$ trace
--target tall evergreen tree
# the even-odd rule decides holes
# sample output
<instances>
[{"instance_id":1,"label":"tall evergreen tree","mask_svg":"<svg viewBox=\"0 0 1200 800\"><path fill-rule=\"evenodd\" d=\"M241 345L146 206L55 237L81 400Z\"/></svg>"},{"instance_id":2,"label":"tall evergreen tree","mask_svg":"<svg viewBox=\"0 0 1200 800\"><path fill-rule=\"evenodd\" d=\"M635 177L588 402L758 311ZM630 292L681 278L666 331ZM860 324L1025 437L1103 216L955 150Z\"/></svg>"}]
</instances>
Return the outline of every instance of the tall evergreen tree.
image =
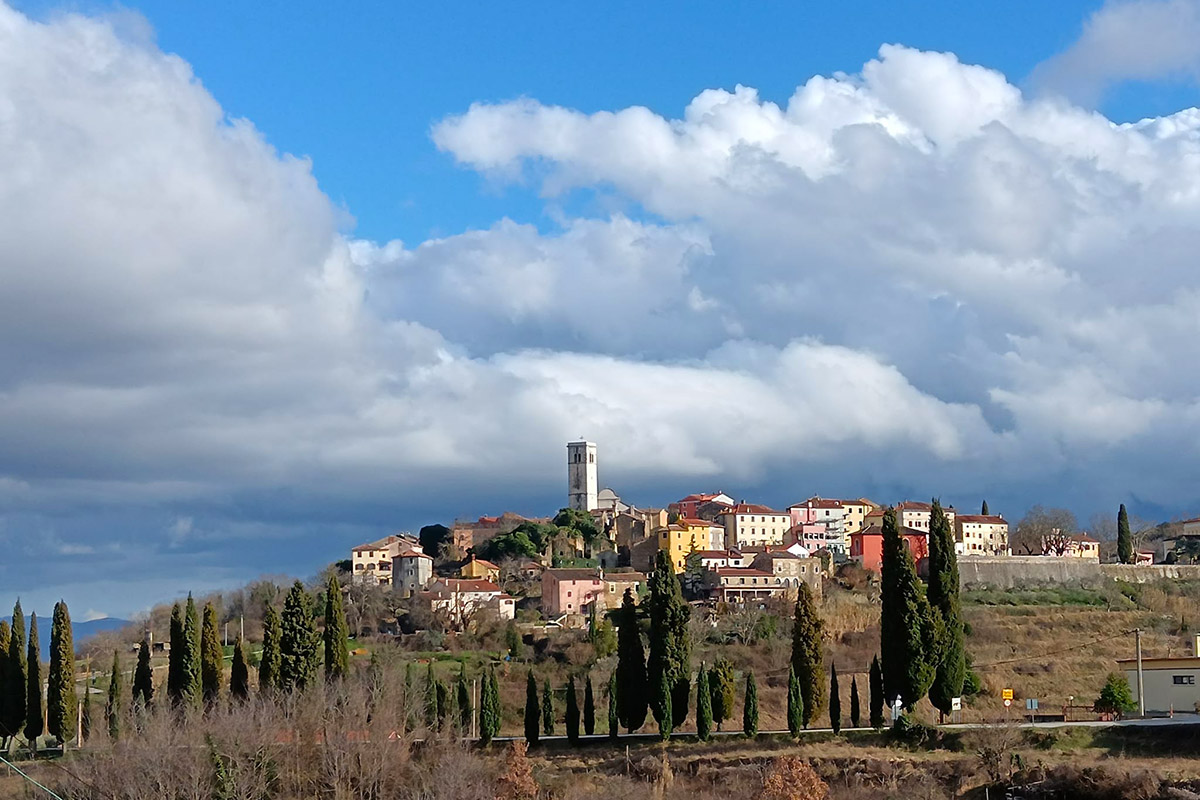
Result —
<instances>
[{"instance_id":1,"label":"tall evergreen tree","mask_svg":"<svg viewBox=\"0 0 1200 800\"><path fill-rule=\"evenodd\" d=\"M75 681L75 654L71 621L67 604L61 600L55 605L52 620L50 663L47 685L47 726L50 733L63 746L75 736L78 710L78 702Z\"/></svg>"},{"instance_id":2,"label":"tall evergreen tree","mask_svg":"<svg viewBox=\"0 0 1200 800\"><path fill-rule=\"evenodd\" d=\"M648 580L649 594L647 599L650 621L650 643L647 667L649 686L656 687L665 680L670 689L671 703L671 717L674 725L680 725L686 720L690 693L690 639L688 629L690 609L683 599L680 583L667 551L659 550L656 556L655 567ZM656 690L652 696L651 708L661 725L664 709L660 693Z\"/></svg>"},{"instance_id":3,"label":"tall evergreen tree","mask_svg":"<svg viewBox=\"0 0 1200 800\"><path fill-rule=\"evenodd\" d=\"M929 579L927 593L929 604L937 616L938 628L941 635L936 671L929 693L930 700L943 716L950 712L953 698L961 696L966 673L966 664L963 627L960 602L960 584L954 536L950 523L938 500L933 499L929 535Z\"/></svg>"},{"instance_id":4,"label":"tall evergreen tree","mask_svg":"<svg viewBox=\"0 0 1200 800\"><path fill-rule=\"evenodd\" d=\"M743 734L749 738L757 737L759 718L756 683L753 672L747 671L746 675L743 712Z\"/></svg>"},{"instance_id":5,"label":"tall evergreen tree","mask_svg":"<svg viewBox=\"0 0 1200 800\"><path fill-rule=\"evenodd\" d=\"M25 619L19 599L14 606L9 644L7 651L7 666L5 675L3 716L1 720L4 737L9 740L19 734L25 722L26 716L27 670L25 627Z\"/></svg>"},{"instance_id":6,"label":"tall evergreen tree","mask_svg":"<svg viewBox=\"0 0 1200 800\"><path fill-rule=\"evenodd\" d=\"M310 598L300 581L295 581L286 597L281 619L280 658L280 687L287 691L302 691L310 685L316 677L319 655L319 637L315 627Z\"/></svg>"},{"instance_id":7,"label":"tall evergreen tree","mask_svg":"<svg viewBox=\"0 0 1200 800\"><path fill-rule=\"evenodd\" d=\"M982 501L981 511L981 515L985 516L989 516L989 508L986 499Z\"/></svg>"},{"instance_id":8,"label":"tall evergreen tree","mask_svg":"<svg viewBox=\"0 0 1200 800\"><path fill-rule=\"evenodd\" d=\"M206 706L211 706L218 702L220 698L223 673L223 662L224 654L218 631L217 612L210 601L204 608L203 615L201 645L201 682L203 698Z\"/></svg>"},{"instance_id":9,"label":"tall evergreen tree","mask_svg":"<svg viewBox=\"0 0 1200 800\"><path fill-rule=\"evenodd\" d=\"M850 699L850 715L851 727L856 728L861 727L861 707L858 687L857 685L856 676L852 676L851 692Z\"/></svg>"},{"instance_id":10,"label":"tall evergreen tree","mask_svg":"<svg viewBox=\"0 0 1200 800\"><path fill-rule=\"evenodd\" d=\"M923 585L917 575L913 557L898 529L895 510L889 507L884 513L882 543L881 610L881 664L885 691L889 697L901 696L906 707L910 707L929 690L936 672L939 631Z\"/></svg>"},{"instance_id":11,"label":"tall evergreen tree","mask_svg":"<svg viewBox=\"0 0 1200 800\"><path fill-rule=\"evenodd\" d=\"M189 592L184 613L184 639L186 644L185 653L182 663L182 697L184 705L189 708L199 708L203 697L202 627L200 614L193 597Z\"/></svg>"},{"instance_id":12,"label":"tall evergreen tree","mask_svg":"<svg viewBox=\"0 0 1200 800\"><path fill-rule=\"evenodd\" d=\"M439 731L444 730L452 714L452 697L448 686L445 681L437 680L434 687L436 726Z\"/></svg>"},{"instance_id":13,"label":"tall evergreen tree","mask_svg":"<svg viewBox=\"0 0 1200 800\"><path fill-rule=\"evenodd\" d=\"M659 681L652 705L656 704L660 711L658 720L660 738L664 741L668 741L673 730L673 696L672 687L668 673L664 672L659 675Z\"/></svg>"},{"instance_id":14,"label":"tall evergreen tree","mask_svg":"<svg viewBox=\"0 0 1200 800\"><path fill-rule=\"evenodd\" d=\"M524 711L524 736L530 746L538 744L540 719L541 714L538 697L538 690L532 669L530 669L527 676L526 699Z\"/></svg>"},{"instance_id":15,"label":"tall evergreen tree","mask_svg":"<svg viewBox=\"0 0 1200 800\"><path fill-rule=\"evenodd\" d=\"M790 665L789 670L787 697L787 718L789 733L793 738L797 738L803 726L804 705L801 687L794 665Z\"/></svg>"},{"instance_id":16,"label":"tall evergreen tree","mask_svg":"<svg viewBox=\"0 0 1200 800\"><path fill-rule=\"evenodd\" d=\"M1119 508L1118 520L1117 548L1119 561L1124 564L1134 564L1134 557L1131 532L1126 506L1122 503Z\"/></svg>"},{"instance_id":17,"label":"tall evergreen tree","mask_svg":"<svg viewBox=\"0 0 1200 800\"><path fill-rule=\"evenodd\" d=\"M543 733L548 736L554 735L555 718L553 694L548 677L543 684L543 692L541 705Z\"/></svg>"},{"instance_id":18,"label":"tall evergreen tree","mask_svg":"<svg viewBox=\"0 0 1200 800\"><path fill-rule=\"evenodd\" d=\"M499 732L501 711L494 667L489 665L488 671L484 674L480 697L480 722L479 726L480 740L486 746Z\"/></svg>"},{"instance_id":19,"label":"tall evergreen tree","mask_svg":"<svg viewBox=\"0 0 1200 800\"><path fill-rule=\"evenodd\" d=\"M712 726L712 701L709 674L702 663L696 678L696 715L697 736L700 741L707 741L711 738Z\"/></svg>"},{"instance_id":20,"label":"tall evergreen tree","mask_svg":"<svg viewBox=\"0 0 1200 800\"><path fill-rule=\"evenodd\" d=\"M713 720L719 732L722 728L722 724L733 716L735 696L735 675L733 664L727 659L719 656L714 662L713 666L708 672L708 676L711 698L710 702Z\"/></svg>"},{"instance_id":21,"label":"tall evergreen tree","mask_svg":"<svg viewBox=\"0 0 1200 800\"><path fill-rule=\"evenodd\" d=\"M173 604L170 620L167 687L167 694L170 701L173 705L179 705L182 701L183 673L183 663L186 656L187 646L185 642L183 614L181 606L177 602Z\"/></svg>"},{"instance_id":22,"label":"tall evergreen tree","mask_svg":"<svg viewBox=\"0 0 1200 800\"><path fill-rule=\"evenodd\" d=\"M151 704L154 692L149 643L144 638L140 644L137 661L132 684L132 700L135 705L139 705L143 708L148 708Z\"/></svg>"},{"instance_id":23,"label":"tall evergreen tree","mask_svg":"<svg viewBox=\"0 0 1200 800\"><path fill-rule=\"evenodd\" d=\"M342 594L336 575L331 574L327 582L323 637L324 649L324 671L327 680L342 680L349 670L349 650L348 645L349 629L344 610Z\"/></svg>"},{"instance_id":24,"label":"tall evergreen tree","mask_svg":"<svg viewBox=\"0 0 1200 800\"><path fill-rule=\"evenodd\" d=\"M585 735L592 736L595 731L595 711L593 686L590 672L586 677L585 681L583 715L583 726Z\"/></svg>"},{"instance_id":25,"label":"tall evergreen tree","mask_svg":"<svg viewBox=\"0 0 1200 800\"><path fill-rule=\"evenodd\" d=\"M414 729L417 723L416 710L418 700L415 685L414 664L410 661L405 664L403 691L403 699L405 708L404 721L406 729Z\"/></svg>"},{"instance_id":26,"label":"tall evergreen tree","mask_svg":"<svg viewBox=\"0 0 1200 800\"><path fill-rule=\"evenodd\" d=\"M617 614L618 634L618 662L615 673L615 681L617 688L616 700L619 720L629 733L640 729L645 722L648 708L647 673L643 647L637 619L637 609L630 589L626 589L621 607Z\"/></svg>"},{"instance_id":27,"label":"tall evergreen tree","mask_svg":"<svg viewBox=\"0 0 1200 800\"><path fill-rule=\"evenodd\" d=\"M122 692L120 667L118 653L114 650L105 711L105 717L108 733L111 740L115 742L119 740L121 733L122 712L121 705L121 696Z\"/></svg>"},{"instance_id":28,"label":"tall evergreen tree","mask_svg":"<svg viewBox=\"0 0 1200 800\"><path fill-rule=\"evenodd\" d=\"M90 676L85 680L83 697L80 706L80 746L84 745L90 740L91 732L91 724L92 714L91 707L92 681Z\"/></svg>"},{"instance_id":29,"label":"tall evergreen tree","mask_svg":"<svg viewBox=\"0 0 1200 800\"><path fill-rule=\"evenodd\" d=\"M42 690L40 651L40 645L36 613L30 613L27 658L26 716L24 730L24 736L32 748L35 747L37 738L45 732L45 721Z\"/></svg>"},{"instance_id":30,"label":"tall evergreen tree","mask_svg":"<svg viewBox=\"0 0 1200 800\"><path fill-rule=\"evenodd\" d=\"M869 674L869 715L871 727L877 729L882 728L884 724L883 710L885 703L885 691L882 670L878 656L874 656L872 662Z\"/></svg>"},{"instance_id":31,"label":"tall evergreen tree","mask_svg":"<svg viewBox=\"0 0 1200 800\"><path fill-rule=\"evenodd\" d=\"M840 692L836 664L831 665L830 678L829 712L831 727L835 734L839 734L841 727L841 709Z\"/></svg>"},{"instance_id":32,"label":"tall evergreen tree","mask_svg":"<svg viewBox=\"0 0 1200 800\"><path fill-rule=\"evenodd\" d=\"M807 583L800 583L795 608L791 662L796 674L803 702L802 722L805 729L825 705L825 684L822 643L824 628L811 591Z\"/></svg>"},{"instance_id":33,"label":"tall evergreen tree","mask_svg":"<svg viewBox=\"0 0 1200 800\"><path fill-rule=\"evenodd\" d=\"M432 659L427 665L425 685L425 714L424 719L426 728L431 731L436 727L438 707L437 702L437 681Z\"/></svg>"},{"instance_id":34,"label":"tall evergreen tree","mask_svg":"<svg viewBox=\"0 0 1200 800\"><path fill-rule=\"evenodd\" d=\"M268 696L279 688L281 677L281 622L278 614L272 605L268 604L265 610L263 624L263 636L262 649L258 671L258 690L260 695Z\"/></svg>"},{"instance_id":35,"label":"tall evergreen tree","mask_svg":"<svg viewBox=\"0 0 1200 800\"><path fill-rule=\"evenodd\" d=\"M566 689L565 718L566 734L570 743L574 746L578 744L580 733L580 714L577 699L575 679L573 675L569 677Z\"/></svg>"},{"instance_id":36,"label":"tall evergreen tree","mask_svg":"<svg viewBox=\"0 0 1200 800\"><path fill-rule=\"evenodd\" d=\"M464 736L469 736L471 732L474 709L472 703L470 693L465 676L465 669L460 669L456 689L457 700L456 704L459 717L460 732Z\"/></svg>"},{"instance_id":37,"label":"tall evergreen tree","mask_svg":"<svg viewBox=\"0 0 1200 800\"><path fill-rule=\"evenodd\" d=\"M246 701L249 697L249 667L245 654L242 638L238 636L235 640L234 648L232 657L230 679L230 697L235 701Z\"/></svg>"},{"instance_id":38,"label":"tall evergreen tree","mask_svg":"<svg viewBox=\"0 0 1200 800\"><path fill-rule=\"evenodd\" d=\"M3 721L9 716L8 707L10 700L7 693L9 683L8 677L9 667L8 655L12 636L12 629L8 621L0 620L0 736L7 739L8 735L6 726ZM21 695L25 694L22 687Z\"/></svg>"},{"instance_id":39,"label":"tall evergreen tree","mask_svg":"<svg viewBox=\"0 0 1200 800\"><path fill-rule=\"evenodd\" d=\"M608 718L607 716L609 738L614 740L619 737L620 715L618 707L619 700L617 699L619 695L617 673L615 670L610 675L608 686Z\"/></svg>"}]
</instances>

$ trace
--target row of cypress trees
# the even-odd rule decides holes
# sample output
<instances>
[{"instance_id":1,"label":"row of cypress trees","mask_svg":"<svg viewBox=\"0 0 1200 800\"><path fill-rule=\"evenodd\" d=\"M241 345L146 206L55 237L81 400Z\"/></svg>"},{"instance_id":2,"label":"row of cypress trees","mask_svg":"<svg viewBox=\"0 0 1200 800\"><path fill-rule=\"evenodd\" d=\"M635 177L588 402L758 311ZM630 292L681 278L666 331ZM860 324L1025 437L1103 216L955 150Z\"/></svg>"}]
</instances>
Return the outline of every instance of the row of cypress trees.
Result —
<instances>
[{"instance_id":1,"label":"row of cypress trees","mask_svg":"<svg viewBox=\"0 0 1200 800\"><path fill-rule=\"evenodd\" d=\"M75 663L73 639L69 609L64 601L57 602L52 615L50 660L45 681L45 701L43 705L43 677L37 614L30 614L27 639L24 614L19 599L13 609L12 623L0 620L0 733L6 745L20 735L33 747L38 737L47 732L61 745L75 737L78 708L78 698L75 685Z\"/></svg>"},{"instance_id":2,"label":"row of cypress trees","mask_svg":"<svg viewBox=\"0 0 1200 800\"><path fill-rule=\"evenodd\" d=\"M923 584L917 574L914 558L898 528L895 509L885 510L882 529L881 622L880 668L882 688L888 698L900 697L903 706L910 710L920 698L928 694L933 704L943 715L950 712L952 699L961 695L967 674L964 634L959 595L959 577L953 531L939 501L932 501L928 543L928 584ZM872 700L874 704L874 669L872 665Z\"/></svg>"}]
</instances>

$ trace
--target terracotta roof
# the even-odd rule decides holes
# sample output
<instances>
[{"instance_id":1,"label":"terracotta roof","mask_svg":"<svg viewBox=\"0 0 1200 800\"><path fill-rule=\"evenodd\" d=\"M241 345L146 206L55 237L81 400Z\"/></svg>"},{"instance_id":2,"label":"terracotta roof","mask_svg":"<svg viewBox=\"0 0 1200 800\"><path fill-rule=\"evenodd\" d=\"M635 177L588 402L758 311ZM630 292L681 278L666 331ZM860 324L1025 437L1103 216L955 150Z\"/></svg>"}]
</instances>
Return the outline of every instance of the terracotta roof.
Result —
<instances>
[{"instance_id":1,"label":"terracotta roof","mask_svg":"<svg viewBox=\"0 0 1200 800\"><path fill-rule=\"evenodd\" d=\"M1070 541L1076 541L1094 543L1099 543L1099 540L1085 533L1080 533L1070 537Z\"/></svg>"},{"instance_id":2,"label":"terracotta roof","mask_svg":"<svg viewBox=\"0 0 1200 800\"><path fill-rule=\"evenodd\" d=\"M902 501L896 504L895 509L898 511L906 510L921 511L932 511L932 504L916 501Z\"/></svg>"},{"instance_id":3,"label":"terracotta roof","mask_svg":"<svg viewBox=\"0 0 1200 800\"><path fill-rule=\"evenodd\" d=\"M1007 525L1007 523L1001 516L995 515L956 515L956 520L966 523L997 524L1002 524Z\"/></svg>"},{"instance_id":4,"label":"terracotta roof","mask_svg":"<svg viewBox=\"0 0 1200 800\"><path fill-rule=\"evenodd\" d=\"M714 523L701 519L680 517L677 522L681 525L691 527L713 527Z\"/></svg>"},{"instance_id":5,"label":"terracotta roof","mask_svg":"<svg viewBox=\"0 0 1200 800\"><path fill-rule=\"evenodd\" d=\"M758 514L767 515L788 516L787 512L779 511L759 504L740 503L731 507L731 511L726 513L745 514Z\"/></svg>"},{"instance_id":6,"label":"terracotta roof","mask_svg":"<svg viewBox=\"0 0 1200 800\"><path fill-rule=\"evenodd\" d=\"M605 581L616 583L643 582L647 579L643 573L631 571L632 572L620 572L606 573L604 577Z\"/></svg>"},{"instance_id":7,"label":"terracotta roof","mask_svg":"<svg viewBox=\"0 0 1200 800\"><path fill-rule=\"evenodd\" d=\"M493 563L486 560L472 557L473 562L484 566L491 569L499 569L499 567Z\"/></svg>"},{"instance_id":8,"label":"terracotta roof","mask_svg":"<svg viewBox=\"0 0 1200 800\"><path fill-rule=\"evenodd\" d=\"M587 568L550 568L543 571L543 576L548 575L558 580L567 581L593 580L594 581L600 580L600 574L597 569Z\"/></svg>"},{"instance_id":9,"label":"terracotta roof","mask_svg":"<svg viewBox=\"0 0 1200 800\"><path fill-rule=\"evenodd\" d=\"M718 492L714 493L699 493L691 494L681 499L678 503L689 502L700 502L712 500L725 494L722 492Z\"/></svg>"},{"instance_id":10,"label":"terracotta roof","mask_svg":"<svg viewBox=\"0 0 1200 800\"><path fill-rule=\"evenodd\" d=\"M1180 524L1200 523L1200 517L1195 517L1197 518L1193 518L1180 521L1179 525Z\"/></svg>"},{"instance_id":11,"label":"terracotta roof","mask_svg":"<svg viewBox=\"0 0 1200 800\"><path fill-rule=\"evenodd\" d=\"M730 558L731 556L730 552L726 550L701 550L696 553L702 558Z\"/></svg>"},{"instance_id":12,"label":"terracotta roof","mask_svg":"<svg viewBox=\"0 0 1200 800\"><path fill-rule=\"evenodd\" d=\"M431 557L421 552L412 549L408 549L400 552L395 558L424 558L432 561Z\"/></svg>"},{"instance_id":13,"label":"terracotta roof","mask_svg":"<svg viewBox=\"0 0 1200 800\"><path fill-rule=\"evenodd\" d=\"M788 507L793 508L802 507L816 509L835 509L843 507L843 502L839 500L828 499L815 496L807 500Z\"/></svg>"}]
</instances>

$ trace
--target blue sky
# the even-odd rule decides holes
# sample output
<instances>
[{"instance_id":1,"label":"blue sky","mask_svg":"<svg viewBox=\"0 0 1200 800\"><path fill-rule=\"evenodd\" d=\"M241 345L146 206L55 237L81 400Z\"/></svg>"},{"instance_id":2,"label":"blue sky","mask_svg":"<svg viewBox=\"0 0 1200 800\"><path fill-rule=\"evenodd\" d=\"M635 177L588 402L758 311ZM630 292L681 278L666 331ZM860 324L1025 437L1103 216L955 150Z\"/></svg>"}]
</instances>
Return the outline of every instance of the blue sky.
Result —
<instances>
[{"instance_id":1,"label":"blue sky","mask_svg":"<svg viewBox=\"0 0 1200 800\"><path fill-rule=\"evenodd\" d=\"M0 9L0 243L0 522L0 539L34 568L0 564L0 581L40 611L65 595L78 615L125 614L187 591L234 585L262 574L310 575L357 543L396 529L504 510L550 514L561 504L563 443L582 434L601 443L602 479L642 506L713 488L778 506L816 493L893 500L934 495L968 508L983 499L1015 520L1034 502L1107 515L1121 502L1154 521L1200 511L1200 493L1187 478L1200 464L1200 383L1188 370L1200 312L1192 255L1199 244L1200 113L1193 113L1200 70L1200 1L1130 0L1118 3L871 3L357 4L352 12L314 3L20 3Z\"/></svg>"}]
</instances>

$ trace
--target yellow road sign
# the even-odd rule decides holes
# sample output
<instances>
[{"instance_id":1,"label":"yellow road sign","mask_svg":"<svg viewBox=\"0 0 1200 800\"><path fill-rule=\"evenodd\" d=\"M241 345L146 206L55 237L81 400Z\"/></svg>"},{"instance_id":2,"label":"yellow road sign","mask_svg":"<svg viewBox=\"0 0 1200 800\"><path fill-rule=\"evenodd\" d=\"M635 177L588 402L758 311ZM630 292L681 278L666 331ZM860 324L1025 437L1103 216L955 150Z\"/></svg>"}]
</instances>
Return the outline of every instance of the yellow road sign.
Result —
<instances>
[{"instance_id":1,"label":"yellow road sign","mask_svg":"<svg viewBox=\"0 0 1200 800\"><path fill-rule=\"evenodd\" d=\"M1011 701L1014 697L1013 689L1009 688L1004 688L1002 691L1002 699Z\"/></svg>"}]
</instances>

